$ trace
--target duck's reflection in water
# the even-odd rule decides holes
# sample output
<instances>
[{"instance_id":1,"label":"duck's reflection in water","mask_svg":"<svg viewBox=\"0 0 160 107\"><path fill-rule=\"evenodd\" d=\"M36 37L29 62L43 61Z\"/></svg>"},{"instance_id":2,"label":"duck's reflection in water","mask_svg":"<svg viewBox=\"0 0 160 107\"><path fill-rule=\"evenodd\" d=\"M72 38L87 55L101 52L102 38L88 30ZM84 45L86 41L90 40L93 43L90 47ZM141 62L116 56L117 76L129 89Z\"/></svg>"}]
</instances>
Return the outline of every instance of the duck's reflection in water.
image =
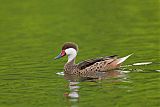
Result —
<instances>
[{"instance_id":1,"label":"duck's reflection in water","mask_svg":"<svg viewBox=\"0 0 160 107\"><path fill-rule=\"evenodd\" d=\"M64 95L66 98L67 102L70 107L78 107L79 97L79 90L80 86L78 86L79 82L77 75L72 75L66 74L64 75L65 79L67 79L69 81L68 88L69 88L69 92L65 92Z\"/></svg>"},{"instance_id":2,"label":"duck's reflection in water","mask_svg":"<svg viewBox=\"0 0 160 107\"><path fill-rule=\"evenodd\" d=\"M66 74L65 72L64 77L64 78L69 81L68 88L69 88L69 92L65 92L64 94L65 98L66 96L67 102L70 106L71 107L78 107L79 99L80 96L79 95L80 86L78 85L80 81L81 82L88 81L95 82L106 79L111 78L120 78L117 80L114 79L112 82L122 81L123 79L121 78L125 78L125 73L124 73L120 70L111 70L113 71L101 72L95 72L94 74L84 75L76 75Z\"/></svg>"}]
</instances>

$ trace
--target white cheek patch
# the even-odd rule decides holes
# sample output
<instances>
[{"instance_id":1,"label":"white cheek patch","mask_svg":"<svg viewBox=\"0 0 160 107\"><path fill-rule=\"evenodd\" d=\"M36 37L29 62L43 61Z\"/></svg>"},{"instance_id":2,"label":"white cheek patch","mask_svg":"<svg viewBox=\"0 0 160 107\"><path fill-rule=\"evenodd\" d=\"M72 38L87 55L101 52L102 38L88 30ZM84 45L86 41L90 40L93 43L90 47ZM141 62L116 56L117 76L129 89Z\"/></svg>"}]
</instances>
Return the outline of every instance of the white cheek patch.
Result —
<instances>
[{"instance_id":1,"label":"white cheek patch","mask_svg":"<svg viewBox=\"0 0 160 107\"><path fill-rule=\"evenodd\" d=\"M65 50L65 51L68 56L68 62L72 61L76 56L77 55L77 51L73 48L69 48Z\"/></svg>"}]
</instances>

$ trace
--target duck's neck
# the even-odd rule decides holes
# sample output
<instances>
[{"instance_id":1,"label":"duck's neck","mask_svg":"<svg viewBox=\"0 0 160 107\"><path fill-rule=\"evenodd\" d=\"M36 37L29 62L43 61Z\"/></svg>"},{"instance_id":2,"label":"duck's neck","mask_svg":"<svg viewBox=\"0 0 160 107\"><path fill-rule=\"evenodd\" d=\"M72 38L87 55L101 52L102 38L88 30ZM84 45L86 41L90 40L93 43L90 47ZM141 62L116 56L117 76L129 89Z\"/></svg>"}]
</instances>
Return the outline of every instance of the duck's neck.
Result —
<instances>
[{"instance_id":1,"label":"duck's neck","mask_svg":"<svg viewBox=\"0 0 160 107\"><path fill-rule=\"evenodd\" d=\"M74 59L70 61L65 64L64 69L66 73L72 74L73 71L76 65L75 64L75 57Z\"/></svg>"},{"instance_id":2,"label":"duck's neck","mask_svg":"<svg viewBox=\"0 0 160 107\"><path fill-rule=\"evenodd\" d=\"M68 61L67 64L70 65L74 65L75 63L75 58L73 59Z\"/></svg>"},{"instance_id":3,"label":"duck's neck","mask_svg":"<svg viewBox=\"0 0 160 107\"><path fill-rule=\"evenodd\" d=\"M74 64L75 62L76 57L77 53L72 54L68 55L68 62L66 63L70 63L70 62Z\"/></svg>"}]
</instances>

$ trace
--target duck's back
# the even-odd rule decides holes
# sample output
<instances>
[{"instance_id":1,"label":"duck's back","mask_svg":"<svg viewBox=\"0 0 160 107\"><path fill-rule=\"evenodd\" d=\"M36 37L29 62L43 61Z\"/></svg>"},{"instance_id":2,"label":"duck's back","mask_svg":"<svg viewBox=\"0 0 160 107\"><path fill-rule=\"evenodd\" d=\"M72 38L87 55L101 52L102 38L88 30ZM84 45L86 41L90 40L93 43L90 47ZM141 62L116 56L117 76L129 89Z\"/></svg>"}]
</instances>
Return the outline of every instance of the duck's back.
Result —
<instances>
[{"instance_id":1,"label":"duck's back","mask_svg":"<svg viewBox=\"0 0 160 107\"><path fill-rule=\"evenodd\" d=\"M116 64L117 60L117 56L115 54L114 56L104 57L99 58L95 59L90 59L82 62L77 65L79 70L79 72L82 76L82 74L91 75L93 73L98 72L102 72L111 70L119 67L120 66Z\"/></svg>"}]
</instances>

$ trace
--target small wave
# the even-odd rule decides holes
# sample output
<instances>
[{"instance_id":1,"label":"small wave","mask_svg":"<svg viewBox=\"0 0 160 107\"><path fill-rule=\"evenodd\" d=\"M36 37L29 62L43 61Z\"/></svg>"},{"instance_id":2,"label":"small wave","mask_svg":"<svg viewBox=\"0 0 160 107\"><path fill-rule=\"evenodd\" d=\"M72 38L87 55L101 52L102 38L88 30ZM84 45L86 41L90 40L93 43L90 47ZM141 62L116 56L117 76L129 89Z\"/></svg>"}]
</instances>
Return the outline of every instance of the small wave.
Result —
<instances>
[{"instance_id":1,"label":"small wave","mask_svg":"<svg viewBox=\"0 0 160 107\"><path fill-rule=\"evenodd\" d=\"M58 72L55 74L60 75L64 75L64 72Z\"/></svg>"},{"instance_id":2,"label":"small wave","mask_svg":"<svg viewBox=\"0 0 160 107\"><path fill-rule=\"evenodd\" d=\"M160 72L160 70L155 70L158 72Z\"/></svg>"},{"instance_id":3,"label":"small wave","mask_svg":"<svg viewBox=\"0 0 160 107\"><path fill-rule=\"evenodd\" d=\"M122 70L121 72L126 73L130 73L131 71L127 70L129 71L125 70L126 71Z\"/></svg>"},{"instance_id":4,"label":"small wave","mask_svg":"<svg viewBox=\"0 0 160 107\"><path fill-rule=\"evenodd\" d=\"M133 66L131 65L122 65L121 67L123 68Z\"/></svg>"},{"instance_id":5,"label":"small wave","mask_svg":"<svg viewBox=\"0 0 160 107\"><path fill-rule=\"evenodd\" d=\"M151 62L143 62L139 63L135 63L132 65L136 66L143 65L148 65L153 63Z\"/></svg>"}]
</instances>

